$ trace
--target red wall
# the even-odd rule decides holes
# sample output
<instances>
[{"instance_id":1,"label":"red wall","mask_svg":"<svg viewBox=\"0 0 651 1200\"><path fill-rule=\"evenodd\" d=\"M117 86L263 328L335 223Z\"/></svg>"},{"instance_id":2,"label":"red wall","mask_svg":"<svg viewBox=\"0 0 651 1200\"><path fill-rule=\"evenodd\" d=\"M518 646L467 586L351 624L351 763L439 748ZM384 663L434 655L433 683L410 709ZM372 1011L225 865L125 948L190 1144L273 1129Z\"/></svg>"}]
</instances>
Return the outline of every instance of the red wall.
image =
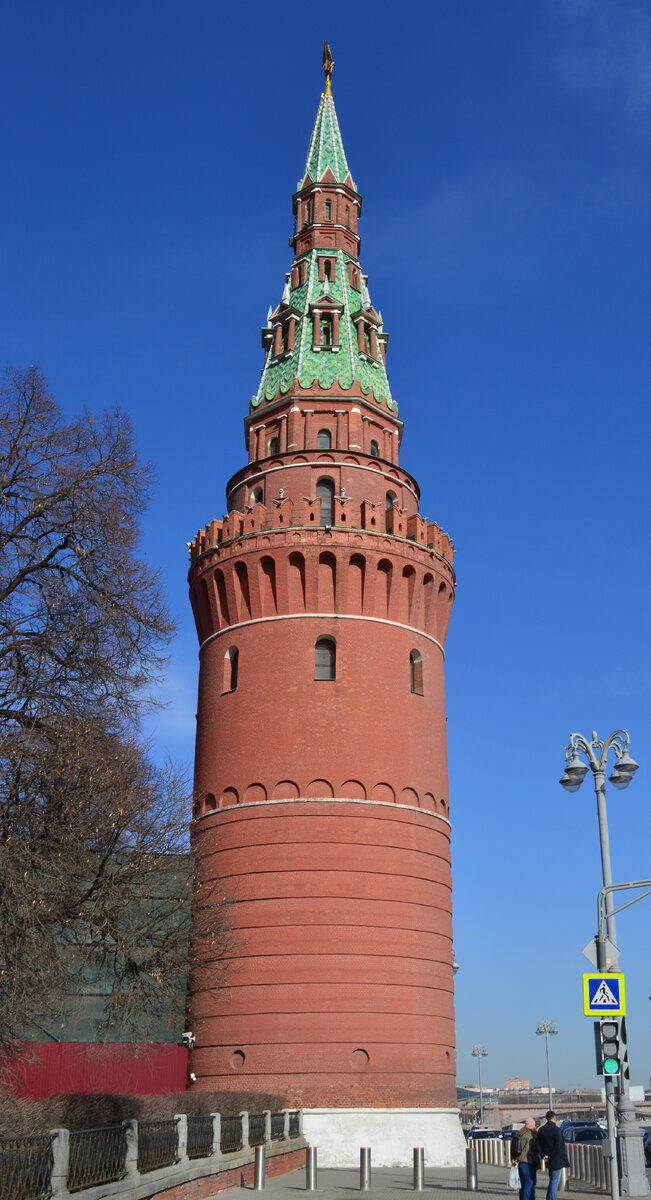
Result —
<instances>
[{"instance_id":1,"label":"red wall","mask_svg":"<svg viewBox=\"0 0 651 1200\"><path fill-rule=\"evenodd\" d=\"M14 1056L5 1066L11 1090L22 1098L37 1099L74 1093L99 1093L163 1095L186 1090L188 1052L186 1047L173 1044L109 1044L102 1046L92 1043L25 1042L18 1045Z\"/></svg>"}]
</instances>

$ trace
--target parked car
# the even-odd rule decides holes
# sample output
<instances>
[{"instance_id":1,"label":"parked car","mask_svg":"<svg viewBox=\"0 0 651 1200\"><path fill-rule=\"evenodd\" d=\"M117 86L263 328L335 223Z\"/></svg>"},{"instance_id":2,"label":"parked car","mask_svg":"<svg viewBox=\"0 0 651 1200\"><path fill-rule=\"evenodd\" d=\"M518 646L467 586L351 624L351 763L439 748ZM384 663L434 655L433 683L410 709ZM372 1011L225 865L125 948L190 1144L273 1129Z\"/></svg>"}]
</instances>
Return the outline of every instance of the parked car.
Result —
<instances>
[{"instance_id":1,"label":"parked car","mask_svg":"<svg viewBox=\"0 0 651 1200\"><path fill-rule=\"evenodd\" d=\"M574 1128L589 1128L598 1127L602 1129L606 1127L600 1122L585 1118L583 1119L563 1120L559 1126L561 1132L566 1139L569 1140L568 1133Z\"/></svg>"},{"instance_id":2,"label":"parked car","mask_svg":"<svg viewBox=\"0 0 651 1200\"><path fill-rule=\"evenodd\" d=\"M498 1139L500 1136L498 1132L493 1129L488 1128L484 1126L474 1127L467 1131L466 1135L468 1139Z\"/></svg>"},{"instance_id":3,"label":"parked car","mask_svg":"<svg viewBox=\"0 0 651 1200\"><path fill-rule=\"evenodd\" d=\"M589 1125L575 1126L563 1134L566 1142L574 1144L596 1144L600 1145L607 1139L607 1133L597 1123Z\"/></svg>"},{"instance_id":4,"label":"parked car","mask_svg":"<svg viewBox=\"0 0 651 1200\"><path fill-rule=\"evenodd\" d=\"M646 1166L651 1168L651 1127L648 1126L643 1128L643 1142Z\"/></svg>"}]
</instances>

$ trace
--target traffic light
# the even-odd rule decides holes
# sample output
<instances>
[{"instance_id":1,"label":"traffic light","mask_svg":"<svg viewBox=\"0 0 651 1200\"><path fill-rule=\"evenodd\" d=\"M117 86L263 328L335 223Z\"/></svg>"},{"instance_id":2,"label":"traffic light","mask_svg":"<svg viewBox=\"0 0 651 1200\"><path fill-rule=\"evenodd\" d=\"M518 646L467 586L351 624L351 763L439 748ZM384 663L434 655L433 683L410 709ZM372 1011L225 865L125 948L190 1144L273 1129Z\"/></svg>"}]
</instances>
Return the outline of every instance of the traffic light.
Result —
<instances>
[{"instance_id":1,"label":"traffic light","mask_svg":"<svg viewBox=\"0 0 651 1200\"><path fill-rule=\"evenodd\" d=\"M626 1051L626 1031L625 1018L617 1018L613 1017L600 1020L594 1023L595 1037L596 1063L597 1075L612 1076L619 1074L621 1068L628 1079L628 1057Z\"/></svg>"}]
</instances>

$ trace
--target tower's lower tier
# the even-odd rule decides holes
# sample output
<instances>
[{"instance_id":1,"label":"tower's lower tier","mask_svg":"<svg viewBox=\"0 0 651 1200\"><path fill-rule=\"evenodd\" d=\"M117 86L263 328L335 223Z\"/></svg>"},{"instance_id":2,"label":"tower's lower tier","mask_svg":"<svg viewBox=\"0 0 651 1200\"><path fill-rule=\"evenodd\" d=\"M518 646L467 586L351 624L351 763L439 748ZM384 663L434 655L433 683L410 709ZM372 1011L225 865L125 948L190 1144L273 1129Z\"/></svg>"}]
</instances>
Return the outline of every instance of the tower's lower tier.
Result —
<instances>
[{"instance_id":1,"label":"tower's lower tier","mask_svg":"<svg viewBox=\"0 0 651 1200\"><path fill-rule=\"evenodd\" d=\"M189 1000L189 1021L197 1042L190 1061L197 1088L273 1094L281 1104L312 1108L454 1108L456 1104L454 1046L449 823L445 815L405 804L333 797L243 803L206 813L194 823L193 848L200 885L219 880L219 892L232 896L233 943L223 984L211 991L208 979L194 975Z\"/></svg>"},{"instance_id":2,"label":"tower's lower tier","mask_svg":"<svg viewBox=\"0 0 651 1200\"><path fill-rule=\"evenodd\" d=\"M317 1148L318 1166L326 1168L356 1168L359 1164L361 1146L371 1149L371 1167L410 1167L413 1162L413 1148L424 1148L425 1168L463 1167L466 1157L466 1145L457 1110L448 1108L353 1108L303 1109L303 1133L309 1145Z\"/></svg>"}]
</instances>

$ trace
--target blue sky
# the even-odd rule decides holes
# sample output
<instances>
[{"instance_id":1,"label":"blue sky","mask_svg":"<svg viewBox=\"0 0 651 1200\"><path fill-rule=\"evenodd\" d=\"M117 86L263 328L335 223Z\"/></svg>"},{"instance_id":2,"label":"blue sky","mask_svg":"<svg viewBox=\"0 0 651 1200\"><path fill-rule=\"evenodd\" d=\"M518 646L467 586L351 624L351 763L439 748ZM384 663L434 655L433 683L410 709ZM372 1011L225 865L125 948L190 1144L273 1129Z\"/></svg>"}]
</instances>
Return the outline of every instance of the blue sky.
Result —
<instances>
[{"instance_id":1,"label":"blue sky","mask_svg":"<svg viewBox=\"0 0 651 1200\"><path fill-rule=\"evenodd\" d=\"M290 261L291 203L321 91L320 52L327 35L336 61L333 90L349 164L363 196L362 262L390 335L389 378L405 424L401 461L422 485L421 511L450 531L457 548L458 594L448 639L447 682L457 977L458 1078L475 1079L474 1042L487 1044L484 1078L492 1086L515 1074L545 1082L544 1040L534 1035L539 1019L556 1020L560 1034L551 1041L553 1081L561 1087L595 1083L592 1029L581 1012L582 947L595 932L600 866L595 802L589 781L571 798L557 785L570 732L628 728L640 772L627 792L608 794L614 880L650 878L651 654L649 639L649 422L651 250L651 3L647 0L512 0L412 3L400 19L388 0L345 6L228 6L203 0L2 2L2 72L3 135L1 357L20 365L38 359L58 400L68 411L122 404L133 417L140 452L157 463L159 486L143 527L146 553L160 567L179 625L164 693L169 707L150 724L157 751L192 761L197 668L196 644L186 592L187 542L209 518L223 515L225 481L245 460L242 420L262 366L258 331L280 296ZM651 1066L651 899L620 915L618 932L628 989L632 1080L647 1085Z\"/></svg>"}]
</instances>

